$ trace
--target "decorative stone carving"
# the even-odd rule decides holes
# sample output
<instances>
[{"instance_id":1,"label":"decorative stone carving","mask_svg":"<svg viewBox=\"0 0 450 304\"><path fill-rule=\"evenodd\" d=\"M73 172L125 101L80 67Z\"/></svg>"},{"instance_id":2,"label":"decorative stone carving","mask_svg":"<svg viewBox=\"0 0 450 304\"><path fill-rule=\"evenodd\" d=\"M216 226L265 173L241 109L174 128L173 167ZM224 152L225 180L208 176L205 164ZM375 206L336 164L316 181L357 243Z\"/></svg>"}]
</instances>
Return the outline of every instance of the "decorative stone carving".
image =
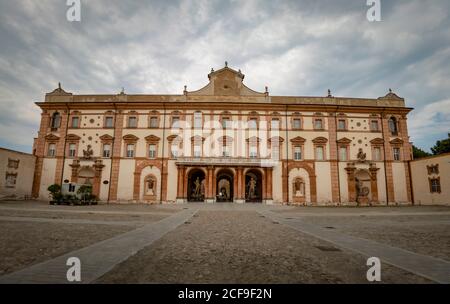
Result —
<instances>
[{"instance_id":1,"label":"decorative stone carving","mask_svg":"<svg viewBox=\"0 0 450 304\"><path fill-rule=\"evenodd\" d=\"M91 160L93 155L93 151L91 145L88 145L86 150L83 150L83 159L86 160Z\"/></svg>"},{"instance_id":2,"label":"decorative stone carving","mask_svg":"<svg viewBox=\"0 0 450 304\"><path fill-rule=\"evenodd\" d=\"M366 153L364 153L362 148L359 148L359 153L358 151L357 158L358 162L366 162Z\"/></svg>"}]
</instances>

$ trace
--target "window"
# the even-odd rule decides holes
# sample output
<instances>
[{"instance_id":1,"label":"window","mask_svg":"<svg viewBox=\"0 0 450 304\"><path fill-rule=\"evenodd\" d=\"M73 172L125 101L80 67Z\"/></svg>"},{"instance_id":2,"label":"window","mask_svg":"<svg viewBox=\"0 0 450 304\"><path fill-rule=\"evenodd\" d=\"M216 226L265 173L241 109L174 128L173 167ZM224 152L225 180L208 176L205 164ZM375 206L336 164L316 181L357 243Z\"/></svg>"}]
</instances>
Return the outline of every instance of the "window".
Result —
<instances>
[{"instance_id":1,"label":"window","mask_svg":"<svg viewBox=\"0 0 450 304\"><path fill-rule=\"evenodd\" d=\"M195 112L194 115L194 128L197 129L201 129L202 127L203 121L202 117L202 113L200 112Z\"/></svg>"},{"instance_id":2,"label":"window","mask_svg":"<svg viewBox=\"0 0 450 304\"><path fill-rule=\"evenodd\" d=\"M171 152L172 158L177 158L179 153L179 148L177 144L171 144Z\"/></svg>"},{"instance_id":3,"label":"window","mask_svg":"<svg viewBox=\"0 0 450 304\"><path fill-rule=\"evenodd\" d=\"M150 144L149 147L149 158L156 158L156 145L154 144Z\"/></svg>"},{"instance_id":4,"label":"window","mask_svg":"<svg viewBox=\"0 0 450 304\"><path fill-rule=\"evenodd\" d=\"M294 149L294 160L301 160L302 158L302 151L300 146L296 146Z\"/></svg>"},{"instance_id":5,"label":"window","mask_svg":"<svg viewBox=\"0 0 450 304\"><path fill-rule=\"evenodd\" d=\"M200 144L195 144L194 147L194 157L198 158L201 157L201 148L202 148Z\"/></svg>"},{"instance_id":6,"label":"window","mask_svg":"<svg viewBox=\"0 0 450 304\"><path fill-rule=\"evenodd\" d=\"M134 157L134 144L128 144L127 147L127 152L126 150L127 154L126 153L127 157L131 158Z\"/></svg>"},{"instance_id":7,"label":"window","mask_svg":"<svg viewBox=\"0 0 450 304\"><path fill-rule=\"evenodd\" d=\"M128 118L128 127L131 128L136 128L137 126L137 117L133 116L132 116Z\"/></svg>"},{"instance_id":8,"label":"window","mask_svg":"<svg viewBox=\"0 0 450 304\"><path fill-rule=\"evenodd\" d=\"M382 160L381 159L381 148L379 147L375 147L373 150L373 160L378 161Z\"/></svg>"},{"instance_id":9,"label":"window","mask_svg":"<svg viewBox=\"0 0 450 304\"><path fill-rule=\"evenodd\" d=\"M393 151L393 156L395 161L400 161L400 148L394 148Z\"/></svg>"},{"instance_id":10,"label":"window","mask_svg":"<svg viewBox=\"0 0 450 304\"><path fill-rule=\"evenodd\" d=\"M271 129L274 130L279 130L280 124L280 123L279 119L272 119L271 124Z\"/></svg>"},{"instance_id":11,"label":"window","mask_svg":"<svg viewBox=\"0 0 450 304\"><path fill-rule=\"evenodd\" d=\"M72 128L79 128L79 117L72 117L72 121L71 124Z\"/></svg>"},{"instance_id":12,"label":"window","mask_svg":"<svg viewBox=\"0 0 450 304\"><path fill-rule=\"evenodd\" d=\"M103 154L102 154L104 158L109 158L111 155L111 145L109 144L104 144L103 147Z\"/></svg>"},{"instance_id":13,"label":"window","mask_svg":"<svg viewBox=\"0 0 450 304\"><path fill-rule=\"evenodd\" d=\"M76 185L74 184L69 184L69 188L68 191L72 193L75 192L76 188Z\"/></svg>"},{"instance_id":14,"label":"window","mask_svg":"<svg viewBox=\"0 0 450 304\"><path fill-rule=\"evenodd\" d=\"M339 159L342 161L346 161L347 159L347 147L340 147L339 150Z\"/></svg>"},{"instance_id":15,"label":"window","mask_svg":"<svg viewBox=\"0 0 450 304\"><path fill-rule=\"evenodd\" d=\"M54 157L56 154L56 145L52 143L53 144L49 144L48 147L48 151L47 156L52 157Z\"/></svg>"},{"instance_id":16,"label":"window","mask_svg":"<svg viewBox=\"0 0 450 304\"><path fill-rule=\"evenodd\" d=\"M316 146L316 160L324 160L324 148L322 146L318 146L317 148Z\"/></svg>"},{"instance_id":17,"label":"window","mask_svg":"<svg viewBox=\"0 0 450 304\"><path fill-rule=\"evenodd\" d=\"M7 173L6 172L5 181L5 186L8 188L15 188L17 176L17 174Z\"/></svg>"},{"instance_id":18,"label":"window","mask_svg":"<svg viewBox=\"0 0 450 304\"><path fill-rule=\"evenodd\" d=\"M316 130L320 130L323 129L323 123L322 119L315 119L314 126L314 127Z\"/></svg>"},{"instance_id":19,"label":"window","mask_svg":"<svg viewBox=\"0 0 450 304\"><path fill-rule=\"evenodd\" d=\"M61 117L59 113L57 112L56 112L52 115L51 126L52 129L56 129L60 127Z\"/></svg>"},{"instance_id":20,"label":"window","mask_svg":"<svg viewBox=\"0 0 450 304\"><path fill-rule=\"evenodd\" d=\"M258 156L258 148L257 146L252 144L251 146L250 144L249 151L249 157L252 158L257 158Z\"/></svg>"},{"instance_id":21,"label":"window","mask_svg":"<svg viewBox=\"0 0 450 304\"><path fill-rule=\"evenodd\" d=\"M297 118L293 119L293 129L301 129L301 119Z\"/></svg>"},{"instance_id":22,"label":"window","mask_svg":"<svg viewBox=\"0 0 450 304\"><path fill-rule=\"evenodd\" d=\"M439 165L437 164L433 165L431 165L427 166L427 170L429 175L432 174L439 174Z\"/></svg>"},{"instance_id":23,"label":"window","mask_svg":"<svg viewBox=\"0 0 450 304\"><path fill-rule=\"evenodd\" d=\"M179 117L172 117L172 128L177 129L179 128L179 119L180 121Z\"/></svg>"},{"instance_id":24,"label":"window","mask_svg":"<svg viewBox=\"0 0 450 304\"><path fill-rule=\"evenodd\" d=\"M371 130L373 131L377 131L379 130L378 121L376 120L372 120L371 123Z\"/></svg>"},{"instance_id":25,"label":"window","mask_svg":"<svg viewBox=\"0 0 450 304\"><path fill-rule=\"evenodd\" d=\"M113 128L113 117L108 116L108 117L105 118L105 127L108 128Z\"/></svg>"},{"instance_id":26,"label":"window","mask_svg":"<svg viewBox=\"0 0 450 304\"><path fill-rule=\"evenodd\" d=\"M223 129L227 129L229 124L229 118L227 117L223 117L221 121L222 123L222 127Z\"/></svg>"},{"instance_id":27,"label":"window","mask_svg":"<svg viewBox=\"0 0 450 304\"><path fill-rule=\"evenodd\" d=\"M433 193L441 193L440 179L438 178L432 178L434 179L429 179L430 185L430 192Z\"/></svg>"},{"instance_id":28,"label":"window","mask_svg":"<svg viewBox=\"0 0 450 304\"><path fill-rule=\"evenodd\" d=\"M19 166L20 160L12 159L8 158L8 168L18 169Z\"/></svg>"},{"instance_id":29,"label":"window","mask_svg":"<svg viewBox=\"0 0 450 304\"><path fill-rule=\"evenodd\" d=\"M257 128L257 119L255 118L251 118L248 122L248 128L252 130L256 130Z\"/></svg>"},{"instance_id":30,"label":"window","mask_svg":"<svg viewBox=\"0 0 450 304\"><path fill-rule=\"evenodd\" d=\"M76 157L76 144L72 143L70 144L69 145L69 157Z\"/></svg>"},{"instance_id":31,"label":"window","mask_svg":"<svg viewBox=\"0 0 450 304\"><path fill-rule=\"evenodd\" d=\"M227 145L223 145L222 148L222 156L225 157L230 157L230 151L228 146Z\"/></svg>"},{"instance_id":32,"label":"window","mask_svg":"<svg viewBox=\"0 0 450 304\"><path fill-rule=\"evenodd\" d=\"M388 122L389 128L390 131L392 135L397 135L398 133L397 121L395 117L391 117Z\"/></svg>"},{"instance_id":33,"label":"window","mask_svg":"<svg viewBox=\"0 0 450 304\"><path fill-rule=\"evenodd\" d=\"M272 144L271 149L271 158L274 160L279 160L280 156L280 148L278 144Z\"/></svg>"},{"instance_id":34,"label":"window","mask_svg":"<svg viewBox=\"0 0 450 304\"><path fill-rule=\"evenodd\" d=\"M152 116L150 119L150 128L158 128L158 117L156 117Z\"/></svg>"},{"instance_id":35,"label":"window","mask_svg":"<svg viewBox=\"0 0 450 304\"><path fill-rule=\"evenodd\" d=\"M346 130L346 121L344 120L338 120L338 130Z\"/></svg>"}]
</instances>

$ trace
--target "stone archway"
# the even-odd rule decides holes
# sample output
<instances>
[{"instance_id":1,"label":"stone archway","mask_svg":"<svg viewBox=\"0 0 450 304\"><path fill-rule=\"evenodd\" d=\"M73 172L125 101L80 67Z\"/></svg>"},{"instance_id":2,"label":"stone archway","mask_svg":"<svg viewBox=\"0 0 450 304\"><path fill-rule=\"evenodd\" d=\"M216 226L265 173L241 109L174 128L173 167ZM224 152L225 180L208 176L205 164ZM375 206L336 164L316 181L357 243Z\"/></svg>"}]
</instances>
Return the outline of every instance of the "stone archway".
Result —
<instances>
[{"instance_id":1,"label":"stone archway","mask_svg":"<svg viewBox=\"0 0 450 304\"><path fill-rule=\"evenodd\" d=\"M234 175L232 171L227 169L222 169L217 173L216 178L216 202L233 202L234 198Z\"/></svg>"},{"instance_id":2,"label":"stone archway","mask_svg":"<svg viewBox=\"0 0 450 304\"><path fill-rule=\"evenodd\" d=\"M188 202L204 202L205 198L206 182L206 174L202 169L198 168L193 168L188 172L187 187L187 198Z\"/></svg>"},{"instance_id":3,"label":"stone archway","mask_svg":"<svg viewBox=\"0 0 450 304\"><path fill-rule=\"evenodd\" d=\"M304 161L300 162L284 162L283 167L282 179L283 189L283 200L288 203L290 198L289 193L290 186L289 181L289 175L293 169L304 169L308 175L309 185L310 203L317 204L317 187L316 180L315 167L314 162L310 161Z\"/></svg>"},{"instance_id":4,"label":"stone archway","mask_svg":"<svg viewBox=\"0 0 450 304\"><path fill-rule=\"evenodd\" d=\"M163 188L167 186L167 170L165 170L162 173L162 166L161 161L155 160L137 160L135 164L134 180L133 195L133 201L139 201L141 190L141 174L144 168L149 167L156 167L162 175L161 178L161 184L162 188L161 195L161 200L165 201L166 197L166 189ZM163 166L167 169L166 161Z\"/></svg>"},{"instance_id":5,"label":"stone archway","mask_svg":"<svg viewBox=\"0 0 450 304\"><path fill-rule=\"evenodd\" d=\"M259 170L255 169L250 169L246 171L245 176L245 201L247 202L258 203L262 203L263 199L263 179L262 174Z\"/></svg>"}]
</instances>

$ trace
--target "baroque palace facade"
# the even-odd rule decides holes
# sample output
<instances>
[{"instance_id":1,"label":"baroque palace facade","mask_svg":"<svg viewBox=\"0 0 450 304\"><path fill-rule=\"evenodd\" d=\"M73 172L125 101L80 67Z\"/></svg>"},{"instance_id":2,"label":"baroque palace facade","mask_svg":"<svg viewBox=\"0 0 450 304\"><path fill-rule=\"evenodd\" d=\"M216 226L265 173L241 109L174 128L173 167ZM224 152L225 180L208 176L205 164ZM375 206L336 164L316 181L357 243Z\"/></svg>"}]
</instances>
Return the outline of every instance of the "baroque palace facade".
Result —
<instances>
[{"instance_id":1,"label":"baroque palace facade","mask_svg":"<svg viewBox=\"0 0 450 304\"><path fill-rule=\"evenodd\" d=\"M411 189L409 161L412 156L407 127L407 115L412 109L405 107L405 101L391 91L386 96L375 99L334 97L329 93L323 97L305 97L271 96L266 86L265 92L255 92L243 84L244 74L226 66L208 75L209 83L198 91L189 91L185 88L182 95L131 95L123 93L108 95L75 95L58 88L45 96L45 101L36 103L42 110L41 124L33 149L37 158L32 192L34 197L48 199L48 186L55 183L62 185L70 192L83 183L92 185L93 191L103 202L237 202L285 203L315 205L372 205L392 203L411 204Z\"/></svg>"}]
</instances>

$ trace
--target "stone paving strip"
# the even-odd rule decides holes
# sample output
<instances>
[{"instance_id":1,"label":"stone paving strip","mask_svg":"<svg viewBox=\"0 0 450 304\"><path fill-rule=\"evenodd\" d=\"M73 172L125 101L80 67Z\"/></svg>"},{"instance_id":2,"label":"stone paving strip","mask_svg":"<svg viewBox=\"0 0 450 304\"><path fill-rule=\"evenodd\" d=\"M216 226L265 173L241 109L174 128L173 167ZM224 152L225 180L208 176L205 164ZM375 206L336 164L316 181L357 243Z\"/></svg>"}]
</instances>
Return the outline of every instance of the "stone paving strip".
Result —
<instances>
[{"instance_id":1,"label":"stone paving strip","mask_svg":"<svg viewBox=\"0 0 450 304\"><path fill-rule=\"evenodd\" d=\"M382 261L394 266L439 283L446 284L450 284L450 262L445 261L440 259L420 254L361 238L350 236L342 233L329 230L318 226L305 223L299 219L285 218L288 216L267 210L260 210L259 213L269 219L283 224L299 231L329 242L339 247L354 251L369 257L377 257Z\"/></svg>"},{"instance_id":2,"label":"stone paving strip","mask_svg":"<svg viewBox=\"0 0 450 304\"><path fill-rule=\"evenodd\" d=\"M93 224L119 226L142 226L149 223L142 221L107 221L95 220L73 219L60 219L46 218L24 217L4 216L0 216L0 221L24 222L31 222L52 223L75 224Z\"/></svg>"},{"instance_id":3,"label":"stone paving strip","mask_svg":"<svg viewBox=\"0 0 450 304\"><path fill-rule=\"evenodd\" d=\"M186 209L172 215L157 222L151 223L134 230L69 253L47 261L4 276L0 277L0 284L67 284L66 274L69 268L66 264L67 260L71 257L76 257L80 259L81 263L81 283L90 283L109 271L116 265L124 261L145 247L148 246L192 217L197 211L197 209L192 208Z\"/></svg>"},{"instance_id":4,"label":"stone paving strip","mask_svg":"<svg viewBox=\"0 0 450 304\"><path fill-rule=\"evenodd\" d=\"M446 215L450 215L450 212L443 211L441 212L396 212L398 211L384 213L380 212L351 213L342 212L340 213L310 213L296 210L294 211L289 210L289 211L282 210L281 212L275 211L274 213L281 215L290 216L313 217L334 217L353 216L357 217L361 216L365 217L378 216L384 216L382 217L391 216L423 216L440 215L438 216Z\"/></svg>"},{"instance_id":5,"label":"stone paving strip","mask_svg":"<svg viewBox=\"0 0 450 304\"><path fill-rule=\"evenodd\" d=\"M0 206L0 210L11 211L21 211L44 212L68 213L90 214L94 214L117 215L156 215L154 214L161 215L171 215L175 213L173 212L153 210L155 211L116 211L92 210L75 210L55 209L33 208L24 208L6 207Z\"/></svg>"}]
</instances>

